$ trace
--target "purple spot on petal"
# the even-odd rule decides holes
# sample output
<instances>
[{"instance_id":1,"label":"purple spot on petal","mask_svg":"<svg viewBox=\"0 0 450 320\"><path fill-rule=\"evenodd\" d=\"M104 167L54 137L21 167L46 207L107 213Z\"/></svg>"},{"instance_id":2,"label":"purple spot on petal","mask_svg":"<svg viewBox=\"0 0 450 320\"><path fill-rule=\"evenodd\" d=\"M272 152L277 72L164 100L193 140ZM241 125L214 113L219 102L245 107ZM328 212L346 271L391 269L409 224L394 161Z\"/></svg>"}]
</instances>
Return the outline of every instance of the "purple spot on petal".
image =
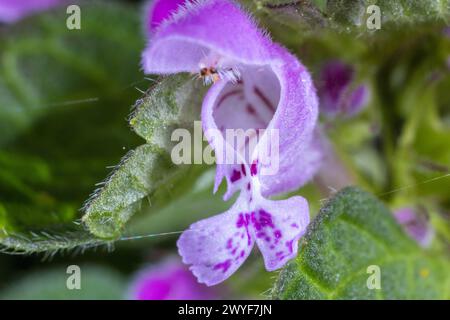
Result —
<instances>
[{"instance_id":1,"label":"purple spot on petal","mask_svg":"<svg viewBox=\"0 0 450 320\"><path fill-rule=\"evenodd\" d=\"M286 244L286 245L291 253L293 252L293 241L295 240L289 240L291 241L287 241Z\"/></svg>"},{"instance_id":2,"label":"purple spot on petal","mask_svg":"<svg viewBox=\"0 0 450 320\"><path fill-rule=\"evenodd\" d=\"M229 259L225 261L217 264L215 265L214 265L213 269L215 270L222 269L224 274L230 267L231 265L231 260Z\"/></svg>"},{"instance_id":3,"label":"purple spot on petal","mask_svg":"<svg viewBox=\"0 0 450 320\"><path fill-rule=\"evenodd\" d=\"M251 104L247 104L246 109L246 110L249 114L254 115L256 114L256 110L255 109Z\"/></svg>"},{"instance_id":4,"label":"purple spot on petal","mask_svg":"<svg viewBox=\"0 0 450 320\"><path fill-rule=\"evenodd\" d=\"M259 212L259 221L260 223L263 227L268 226L272 228L274 228L274 225L272 219L272 215L264 210L262 208Z\"/></svg>"},{"instance_id":5,"label":"purple spot on petal","mask_svg":"<svg viewBox=\"0 0 450 320\"><path fill-rule=\"evenodd\" d=\"M217 103L216 108L217 109L221 106L223 102L233 96L238 95L243 93L242 87L238 89L234 90L227 93L223 95Z\"/></svg>"},{"instance_id":6,"label":"purple spot on petal","mask_svg":"<svg viewBox=\"0 0 450 320\"><path fill-rule=\"evenodd\" d=\"M230 181L233 183L239 180L240 178L241 180L241 173L239 171L235 170L234 169L230 178Z\"/></svg>"},{"instance_id":7,"label":"purple spot on petal","mask_svg":"<svg viewBox=\"0 0 450 320\"><path fill-rule=\"evenodd\" d=\"M242 228L240 227L245 226L247 225L243 214L241 213L240 212L238 220L236 224L237 228Z\"/></svg>"},{"instance_id":8,"label":"purple spot on petal","mask_svg":"<svg viewBox=\"0 0 450 320\"><path fill-rule=\"evenodd\" d=\"M257 173L257 161L256 161L252 163L250 169L251 176L255 176Z\"/></svg>"},{"instance_id":9,"label":"purple spot on petal","mask_svg":"<svg viewBox=\"0 0 450 320\"><path fill-rule=\"evenodd\" d=\"M243 164L241 164L241 170L244 176L246 176L246 172L245 165Z\"/></svg>"},{"instance_id":10,"label":"purple spot on petal","mask_svg":"<svg viewBox=\"0 0 450 320\"><path fill-rule=\"evenodd\" d=\"M254 227L257 231L261 230L262 227L258 220L256 218L254 212L252 212L251 219L252 223Z\"/></svg>"},{"instance_id":11,"label":"purple spot on petal","mask_svg":"<svg viewBox=\"0 0 450 320\"><path fill-rule=\"evenodd\" d=\"M265 106L273 113L275 113L275 108L272 103L267 97L259 88L255 86L254 88L254 92L262 101Z\"/></svg>"},{"instance_id":12,"label":"purple spot on petal","mask_svg":"<svg viewBox=\"0 0 450 320\"><path fill-rule=\"evenodd\" d=\"M231 249L232 247L232 239L230 239L232 238L228 239L226 246L227 249Z\"/></svg>"}]
</instances>

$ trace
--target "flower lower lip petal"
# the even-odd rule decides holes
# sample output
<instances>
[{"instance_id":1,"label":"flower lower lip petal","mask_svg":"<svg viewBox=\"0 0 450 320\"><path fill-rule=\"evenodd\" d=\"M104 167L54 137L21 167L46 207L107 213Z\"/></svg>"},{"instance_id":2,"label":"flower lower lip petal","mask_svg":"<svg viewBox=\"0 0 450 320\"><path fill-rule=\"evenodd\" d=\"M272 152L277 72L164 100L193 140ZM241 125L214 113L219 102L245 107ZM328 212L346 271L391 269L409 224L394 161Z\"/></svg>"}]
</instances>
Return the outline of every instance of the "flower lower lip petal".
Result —
<instances>
[{"instance_id":1,"label":"flower lower lip petal","mask_svg":"<svg viewBox=\"0 0 450 320\"><path fill-rule=\"evenodd\" d=\"M183 257L183 262L192 266L190 268L199 281L208 285L214 285L223 281L233 274L247 258L253 248L254 240L249 228L249 214L245 209L245 204L246 200L242 197L232 208L224 213L202 220L194 224L182 234L177 243L180 255Z\"/></svg>"}]
</instances>

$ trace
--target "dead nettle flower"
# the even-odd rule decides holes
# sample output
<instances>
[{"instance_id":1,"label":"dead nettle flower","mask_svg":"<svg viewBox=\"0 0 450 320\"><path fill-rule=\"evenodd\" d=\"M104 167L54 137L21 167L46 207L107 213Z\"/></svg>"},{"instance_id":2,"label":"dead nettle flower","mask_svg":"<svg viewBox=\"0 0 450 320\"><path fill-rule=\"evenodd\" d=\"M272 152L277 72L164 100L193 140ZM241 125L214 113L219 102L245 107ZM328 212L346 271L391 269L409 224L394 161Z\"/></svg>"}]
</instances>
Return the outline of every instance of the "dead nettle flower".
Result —
<instances>
[{"instance_id":1,"label":"dead nettle flower","mask_svg":"<svg viewBox=\"0 0 450 320\"><path fill-rule=\"evenodd\" d=\"M407 233L423 247L428 247L431 243L434 233L433 229L430 224L428 220L427 214L423 210L419 210L415 208L409 207L404 207L396 210L394 213L396 219L403 227Z\"/></svg>"},{"instance_id":2,"label":"dead nettle flower","mask_svg":"<svg viewBox=\"0 0 450 320\"><path fill-rule=\"evenodd\" d=\"M168 12L166 17L151 30L148 46L143 53L142 60L144 72L154 74L169 74L183 72L198 74L210 87L202 106L202 123L205 135L218 157L223 151L220 146L231 149L239 161L234 164L219 162L217 167L214 192L225 177L229 188L223 198L229 199L236 191L241 191L234 205L226 212L195 223L182 234L177 244L184 263L189 264L192 271L199 281L208 285L214 285L223 281L236 271L249 255L255 243L261 249L267 271L280 268L297 254L298 240L304 233L309 221L309 210L307 201L299 195L286 200L272 201L265 197L297 189L311 178L319 166L317 159L320 153L308 151L315 146L312 137L317 120L318 108L317 98L309 72L299 61L284 48L274 43L235 2L227 0L205 0L192 2L188 1L174 11ZM222 132L228 129L264 129L278 132L279 144L279 159L277 174L268 174L271 170L260 156L270 142L269 135L263 134L248 158L222 135L209 134L218 130ZM156 25L150 22L149 27Z\"/></svg>"},{"instance_id":3,"label":"dead nettle flower","mask_svg":"<svg viewBox=\"0 0 450 320\"><path fill-rule=\"evenodd\" d=\"M368 103L370 93L368 87L363 84L354 86L354 74L355 72L353 67L338 60L334 60L326 63L321 72L319 82L320 112L329 118L333 118L337 116L352 117L361 111Z\"/></svg>"},{"instance_id":4,"label":"dead nettle flower","mask_svg":"<svg viewBox=\"0 0 450 320\"><path fill-rule=\"evenodd\" d=\"M0 0L0 22L9 23L13 23L29 15L52 8L53 7L62 3L65 0Z\"/></svg>"},{"instance_id":5,"label":"dead nettle flower","mask_svg":"<svg viewBox=\"0 0 450 320\"><path fill-rule=\"evenodd\" d=\"M133 300L212 300L218 298L215 291L197 282L195 278L183 264L176 258L172 257L156 265L151 265L141 270L132 282L130 286L127 298Z\"/></svg>"}]
</instances>

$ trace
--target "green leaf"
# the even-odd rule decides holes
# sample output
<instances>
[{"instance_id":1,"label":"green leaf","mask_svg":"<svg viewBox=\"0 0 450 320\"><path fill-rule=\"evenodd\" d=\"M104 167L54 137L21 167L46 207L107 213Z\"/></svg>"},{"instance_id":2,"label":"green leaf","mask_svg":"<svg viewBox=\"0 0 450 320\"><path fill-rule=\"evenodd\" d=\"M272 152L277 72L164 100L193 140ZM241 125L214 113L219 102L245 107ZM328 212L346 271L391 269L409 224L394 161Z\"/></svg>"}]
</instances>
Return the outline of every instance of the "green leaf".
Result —
<instances>
[{"instance_id":1,"label":"green leaf","mask_svg":"<svg viewBox=\"0 0 450 320\"><path fill-rule=\"evenodd\" d=\"M140 201L154 192L171 178L175 168L170 159L169 155L163 150L153 145L147 144L139 147L126 156L116 170L105 183L105 186L94 194L91 201L87 204L83 221L91 232L97 236L103 238L114 238L119 236L123 227L130 218L140 207Z\"/></svg>"},{"instance_id":2,"label":"green leaf","mask_svg":"<svg viewBox=\"0 0 450 320\"><path fill-rule=\"evenodd\" d=\"M79 209L100 180L108 173L107 166L118 162L127 148L131 149L138 145L138 138L129 129L124 120L129 112L128 108L140 95L134 87L136 82L146 83L139 69L139 52L143 46L138 13L133 7L111 3L85 3L83 5L82 22L82 31L67 30L65 7L27 19L15 25L0 27L0 204L0 250L7 252L24 253L48 251L53 252L78 246L87 247L100 244L96 238L79 225L80 213Z\"/></svg>"},{"instance_id":3,"label":"green leaf","mask_svg":"<svg viewBox=\"0 0 450 320\"><path fill-rule=\"evenodd\" d=\"M137 97L138 93L131 85L143 78L138 69L139 59L139 51L143 45L143 40L140 34L140 22L136 10L130 7L107 2L89 3L83 3L82 30L67 30L66 25L67 14L64 6L8 27L1 27L0 78L0 145L4 145L19 133L24 131L49 112L60 111L74 105L88 107L101 101L106 104L118 99L124 102L124 92L128 95L127 100Z\"/></svg>"},{"instance_id":4,"label":"green leaf","mask_svg":"<svg viewBox=\"0 0 450 320\"><path fill-rule=\"evenodd\" d=\"M13 299L26 300L107 300L123 299L126 298L126 282L122 275L116 271L106 267L89 265L80 265L80 281L81 289L69 290L66 285L68 278L72 275L66 273L67 266L61 265L60 267L36 272L28 274L21 279L11 284L0 292L0 299L5 300Z\"/></svg>"},{"instance_id":5,"label":"green leaf","mask_svg":"<svg viewBox=\"0 0 450 320\"><path fill-rule=\"evenodd\" d=\"M109 245L109 243L95 238L92 234L87 231L83 228L74 224L73 226L65 226L62 231L57 229L50 229L35 231L30 231L27 233L3 233L0 245L0 252L10 254L44 253L44 258L54 256L55 254L73 250L79 250L79 252L83 252L88 249L104 245Z\"/></svg>"},{"instance_id":6,"label":"green leaf","mask_svg":"<svg viewBox=\"0 0 450 320\"><path fill-rule=\"evenodd\" d=\"M177 128L188 128L192 129L194 121L199 118L203 88L193 81L189 75L177 75L165 78L149 90L148 94L138 101L135 107L135 111L130 120L131 125L135 132L146 139L147 143L139 147L126 156L116 170L106 182L104 187L97 192L87 204L83 221L92 233L101 238L115 238L119 236L127 222L134 213L140 209L142 200L147 198L151 204L159 207L186 191L203 170L203 166L174 165L170 154L173 143L170 138L173 130Z\"/></svg>"},{"instance_id":7,"label":"green leaf","mask_svg":"<svg viewBox=\"0 0 450 320\"><path fill-rule=\"evenodd\" d=\"M130 124L134 131L140 136L145 139L147 143L156 145L169 151L175 143L171 139L172 131L178 128L183 128L193 130L194 126L194 121L199 121L203 96L207 88L200 83L192 80L192 75L181 74L164 78L161 82L156 85L149 90L147 96L137 102L133 113L130 119Z\"/></svg>"},{"instance_id":8,"label":"green leaf","mask_svg":"<svg viewBox=\"0 0 450 320\"><path fill-rule=\"evenodd\" d=\"M450 18L450 0L429 0L417 1L401 0L397 1L385 0L335 0L331 1L317 0L304 0L300 1L290 0L253 0L257 11L266 13L269 17L282 24L298 30L312 30L320 28L327 28L342 31L347 31L358 30L364 32L370 31L366 25L366 21L373 12L367 13L367 8L371 5L376 5L380 8L381 16L381 29L388 27L423 22L434 21L447 22Z\"/></svg>"},{"instance_id":9,"label":"green leaf","mask_svg":"<svg viewBox=\"0 0 450 320\"><path fill-rule=\"evenodd\" d=\"M272 297L278 299L449 299L450 278L448 272L450 266L449 261L422 249L406 235L383 204L369 194L351 186L341 191L324 206L309 228L302 242L298 257L287 265L280 275L273 289ZM367 268L372 265L380 266L381 289L368 289L367 280L372 274L367 272Z\"/></svg>"}]
</instances>

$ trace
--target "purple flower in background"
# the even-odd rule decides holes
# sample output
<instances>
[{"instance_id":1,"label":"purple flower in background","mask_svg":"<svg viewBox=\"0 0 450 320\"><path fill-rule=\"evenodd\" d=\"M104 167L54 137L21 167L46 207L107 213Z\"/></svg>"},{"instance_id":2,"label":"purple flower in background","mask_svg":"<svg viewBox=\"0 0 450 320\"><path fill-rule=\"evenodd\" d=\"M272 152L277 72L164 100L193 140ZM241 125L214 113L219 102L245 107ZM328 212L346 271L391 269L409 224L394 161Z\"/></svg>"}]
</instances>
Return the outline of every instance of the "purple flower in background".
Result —
<instances>
[{"instance_id":1,"label":"purple flower in background","mask_svg":"<svg viewBox=\"0 0 450 320\"><path fill-rule=\"evenodd\" d=\"M442 32L445 37L449 40L450 40L450 26L448 26L444 28ZM446 66L449 71L450 69L450 55L449 55L446 60Z\"/></svg>"},{"instance_id":2,"label":"purple flower in background","mask_svg":"<svg viewBox=\"0 0 450 320\"><path fill-rule=\"evenodd\" d=\"M347 117L352 117L362 110L368 103L370 92L366 85L359 85L355 87L351 86L354 80L354 71L353 67L337 60L328 62L323 68L320 77L319 84L320 110L325 116L333 118L339 115Z\"/></svg>"},{"instance_id":3,"label":"purple flower in background","mask_svg":"<svg viewBox=\"0 0 450 320\"><path fill-rule=\"evenodd\" d=\"M445 36L450 39L450 26L445 27L442 31L442 32L444 35Z\"/></svg>"},{"instance_id":4,"label":"purple flower in background","mask_svg":"<svg viewBox=\"0 0 450 320\"><path fill-rule=\"evenodd\" d=\"M430 244L434 233L428 221L426 214L422 213L415 209L410 207L405 207L399 209L394 212L394 215L397 221L404 227L405 231L423 247L428 247Z\"/></svg>"},{"instance_id":5,"label":"purple flower in background","mask_svg":"<svg viewBox=\"0 0 450 320\"><path fill-rule=\"evenodd\" d=\"M128 299L139 300L210 300L218 298L214 291L207 287L198 283L189 270L174 257L158 265L149 267L141 271L132 282L128 295Z\"/></svg>"},{"instance_id":6,"label":"purple flower in background","mask_svg":"<svg viewBox=\"0 0 450 320\"><path fill-rule=\"evenodd\" d=\"M226 178L228 189L224 198L229 199L236 191L241 191L235 203L227 212L195 223L182 234L177 244L181 255L199 281L208 285L220 283L233 274L246 259L256 243L262 253L267 271L280 268L297 254L298 240L303 234L309 222L309 208L305 199L298 196L285 200L273 201L265 197L297 189L311 178L317 169L319 153L311 151L314 147L313 132L316 124L318 109L317 99L310 75L304 66L284 48L276 44L256 26L255 22L232 1L222 0L206 0L193 2L188 1L174 12L170 12L162 22L158 16L158 26L151 36L142 58L144 72L155 74L169 74L181 72L196 74L207 84L212 84L203 102L202 109L202 122L205 135L216 154L216 158L228 160L229 156L239 161L218 161L214 192L218 189L222 179ZM262 130L266 131L248 154L225 138L225 130ZM264 151L271 143L269 131L279 134L277 173L273 174L271 166L267 164ZM150 16L148 27L154 25Z\"/></svg>"},{"instance_id":7,"label":"purple flower in background","mask_svg":"<svg viewBox=\"0 0 450 320\"><path fill-rule=\"evenodd\" d=\"M0 0L0 22L11 23L15 22L29 15L33 14L37 12L46 10L59 4L65 0Z\"/></svg>"}]
</instances>

